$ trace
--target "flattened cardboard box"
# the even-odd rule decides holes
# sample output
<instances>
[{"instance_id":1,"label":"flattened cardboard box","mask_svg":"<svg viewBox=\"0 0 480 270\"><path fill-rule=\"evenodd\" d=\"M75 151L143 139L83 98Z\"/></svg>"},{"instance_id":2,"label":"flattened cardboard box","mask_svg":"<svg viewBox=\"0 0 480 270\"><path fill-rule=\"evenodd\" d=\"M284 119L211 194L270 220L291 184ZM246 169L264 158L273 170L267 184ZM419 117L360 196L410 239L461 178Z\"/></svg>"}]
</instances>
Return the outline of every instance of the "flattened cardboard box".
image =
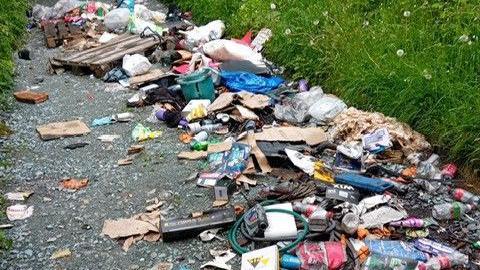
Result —
<instances>
[{"instance_id":1,"label":"flattened cardboard box","mask_svg":"<svg viewBox=\"0 0 480 270\"><path fill-rule=\"evenodd\" d=\"M258 141L286 141L290 142L299 141L303 141L310 145L316 145L326 141L327 137L325 133L322 128L314 128L310 127L306 128L294 127L278 127L274 128L265 129L259 133L255 133L255 139Z\"/></svg>"},{"instance_id":2,"label":"flattened cardboard box","mask_svg":"<svg viewBox=\"0 0 480 270\"><path fill-rule=\"evenodd\" d=\"M63 137L79 136L80 135L89 134L90 130L86 124L79 120L73 120L75 121L59 122L51 123L39 126L36 128L42 140L48 140L57 139Z\"/></svg>"}]
</instances>

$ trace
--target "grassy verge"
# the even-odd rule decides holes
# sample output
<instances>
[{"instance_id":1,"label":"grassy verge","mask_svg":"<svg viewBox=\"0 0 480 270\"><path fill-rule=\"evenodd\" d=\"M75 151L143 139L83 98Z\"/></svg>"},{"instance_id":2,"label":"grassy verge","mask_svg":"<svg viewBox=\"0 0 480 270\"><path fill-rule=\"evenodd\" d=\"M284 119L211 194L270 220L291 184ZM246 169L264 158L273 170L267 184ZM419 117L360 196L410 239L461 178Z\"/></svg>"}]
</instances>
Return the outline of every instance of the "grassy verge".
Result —
<instances>
[{"instance_id":1,"label":"grassy verge","mask_svg":"<svg viewBox=\"0 0 480 270\"><path fill-rule=\"evenodd\" d=\"M9 101L13 82L14 68L14 64L12 60L12 56L16 48L20 45L23 40L27 20L26 19L26 12L28 4L26 0L18 0L14 1L8 0L0 0L1 9L0 10L0 110L4 111L9 108Z\"/></svg>"},{"instance_id":2,"label":"grassy verge","mask_svg":"<svg viewBox=\"0 0 480 270\"><path fill-rule=\"evenodd\" d=\"M0 86L0 111L8 110L10 107L11 92L13 84L14 66L12 58L14 52L23 40L27 21L26 16L26 12L28 5L26 0L17 0L13 1L9 0L0 0ZM0 229L0 251L9 249L12 245L12 241L5 236L4 232ZM4 123L0 121L0 136L7 136L10 132L8 128ZM0 196L0 218L4 212L5 202L1 193ZM1 166L7 166L7 160L2 160ZM3 180L0 183L0 187L4 185Z\"/></svg>"},{"instance_id":3,"label":"grassy verge","mask_svg":"<svg viewBox=\"0 0 480 270\"><path fill-rule=\"evenodd\" d=\"M275 37L267 44L265 54L271 60L286 67L292 79L307 78L313 83L318 83L344 99L351 105L367 110L380 111L408 123L417 130L425 134L439 151L445 151L450 159L480 170L480 92L478 88L480 68L480 44L477 36L480 32L480 0L428 0L424 1L406 0L348 0L344 1L328 0L321 1L307 0L290 1L286 0L265 1L259 0L230 1L226 0L179 0L175 2L187 10L191 10L198 23L205 23L214 19L223 19L226 23L229 36L240 36L248 29L258 30L263 27L271 28Z\"/></svg>"}]
</instances>

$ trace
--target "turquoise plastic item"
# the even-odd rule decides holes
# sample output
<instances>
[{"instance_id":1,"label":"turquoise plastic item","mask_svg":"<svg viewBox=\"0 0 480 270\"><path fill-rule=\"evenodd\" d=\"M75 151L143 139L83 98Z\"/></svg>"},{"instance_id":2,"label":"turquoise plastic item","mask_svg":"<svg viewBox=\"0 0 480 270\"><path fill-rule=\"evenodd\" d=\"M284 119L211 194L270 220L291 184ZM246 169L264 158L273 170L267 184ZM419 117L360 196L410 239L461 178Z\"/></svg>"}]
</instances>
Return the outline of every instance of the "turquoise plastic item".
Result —
<instances>
[{"instance_id":1,"label":"turquoise plastic item","mask_svg":"<svg viewBox=\"0 0 480 270\"><path fill-rule=\"evenodd\" d=\"M186 75L177 78L177 82L180 84L182 92L187 102L193 99L208 99L213 102L215 98L215 91L213 81L210 75L210 69L202 69L202 70Z\"/></svg>"}]
</instances>

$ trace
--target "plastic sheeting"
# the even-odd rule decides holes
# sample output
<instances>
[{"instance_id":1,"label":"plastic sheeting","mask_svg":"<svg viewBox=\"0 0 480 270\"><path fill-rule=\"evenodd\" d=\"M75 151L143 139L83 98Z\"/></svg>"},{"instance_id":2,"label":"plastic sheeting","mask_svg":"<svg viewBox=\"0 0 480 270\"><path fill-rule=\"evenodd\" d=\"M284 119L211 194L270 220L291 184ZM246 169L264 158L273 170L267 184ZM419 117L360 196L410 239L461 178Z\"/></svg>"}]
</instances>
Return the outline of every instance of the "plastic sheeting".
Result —
<instances>
[{"instance_id":1,"label":"plastic sheeting","mask_svg":"<svg viewBox=\"0 0 480 270\"><path fill-rule=\"evenodd\" d=\"M279 87L284 81L282 78L276 77L272 77L268 78L256 75L251 73L241 72L221 72L220 74L223 84L233 92L245 91L253 93L266 93L271 91Z\"/></svg>"}]
</instances>

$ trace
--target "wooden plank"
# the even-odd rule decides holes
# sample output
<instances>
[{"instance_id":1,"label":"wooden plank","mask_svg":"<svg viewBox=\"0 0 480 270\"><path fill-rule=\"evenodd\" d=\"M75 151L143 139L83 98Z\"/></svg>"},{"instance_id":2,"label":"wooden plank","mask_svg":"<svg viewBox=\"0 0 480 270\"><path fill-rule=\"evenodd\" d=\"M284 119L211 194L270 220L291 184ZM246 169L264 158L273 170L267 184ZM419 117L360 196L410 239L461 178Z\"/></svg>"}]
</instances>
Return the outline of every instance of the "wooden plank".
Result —
<instances>
[{"instance_id":1,"label":"wooden plank","mask_svg":"<svg viewBox=\"0 0 480 270\"><path fill-rule=\"evenodd\" d=\"M138 36L127 34L125 34L114 39L108 43L104 45L86 50L66 56L56 58L56 60L63 61L70 61L73 59L78 58L82 56L90 54L103 49L118 45L119 43L129 39L134 39L138 37Z\"/></svg>"},{"instance_id":2,"label":"wooden plank","mask_svg":"<svg viewBox=\"0 0 480 270\"><path fill-rule=\"evenodd\" d=\"M58 36L60 39L67 38L68 36L68 31L66 27L64 22L62 21L61 21L57 23L58 32Z\"/></svg>"},{"instance_id":3,"label":"wooden plank","mask_svg":"<svg viewBox=\"0 0 480 270\"><path fill-rule=\"evenodd\" d=\"M135 85L159 79L160 78L166 74L166 73L162 71L159 69L152 69L154 70L150 70L148 73L130 78L129 80L129 84L131 85Z\"/></svg>"},{"instance_id":4,"label":"wooden plank","mask_svg":"<svg viewBox=\"0 0 480 270\"><path fill-rule=\"evenodd\" d=\"M57 30L54 23L47 23L44 27L44 32L46 37L57 37Z\"/></svg>"},{"instance_id":5,"label":"wooden plank","mask_svg":"<svg viewBox=\"0 0 480 270\"><path fill-rule=\"evenodd\" d=\"M95 53L96 54L87 55L79 59L75 59L72 61L78 62L91 63L100 59L101 58L105 58L110 56L116 53L121 52L125 50L130 47L132 47L140 45L144 42L139 36L138 39L133 39L117 44L113 47L109 47Z\"/></svg>"},{"instance_id":6,"label":"wooden plank","mask_svg":"<svg viewBox=\"0 0 480 270\"><path fill-rule=\"evenodd\" d=\"M72 35L79 35L83 33L83 31L82 27L79 26L74 24L68 24L68 26L69 30Z\"/></svg>"},{"instance_id":7,"label":"wooden plank","mask_svg":"<svg viewBox=\"0 0 480 270\"><path fill-rule=\"evenodd\" d=\"M124 51L118 53L113 55L106 58L100 59L94 62L91 63L94 64L102 64L106 63L123 58L123 56L127 54L131 54L143 52L148 49L153 47L154 46L159 44L161 42L158 40L153 40L152 38L152 40L140 46L133 47Z\"/></svg>"}]
</instances>

